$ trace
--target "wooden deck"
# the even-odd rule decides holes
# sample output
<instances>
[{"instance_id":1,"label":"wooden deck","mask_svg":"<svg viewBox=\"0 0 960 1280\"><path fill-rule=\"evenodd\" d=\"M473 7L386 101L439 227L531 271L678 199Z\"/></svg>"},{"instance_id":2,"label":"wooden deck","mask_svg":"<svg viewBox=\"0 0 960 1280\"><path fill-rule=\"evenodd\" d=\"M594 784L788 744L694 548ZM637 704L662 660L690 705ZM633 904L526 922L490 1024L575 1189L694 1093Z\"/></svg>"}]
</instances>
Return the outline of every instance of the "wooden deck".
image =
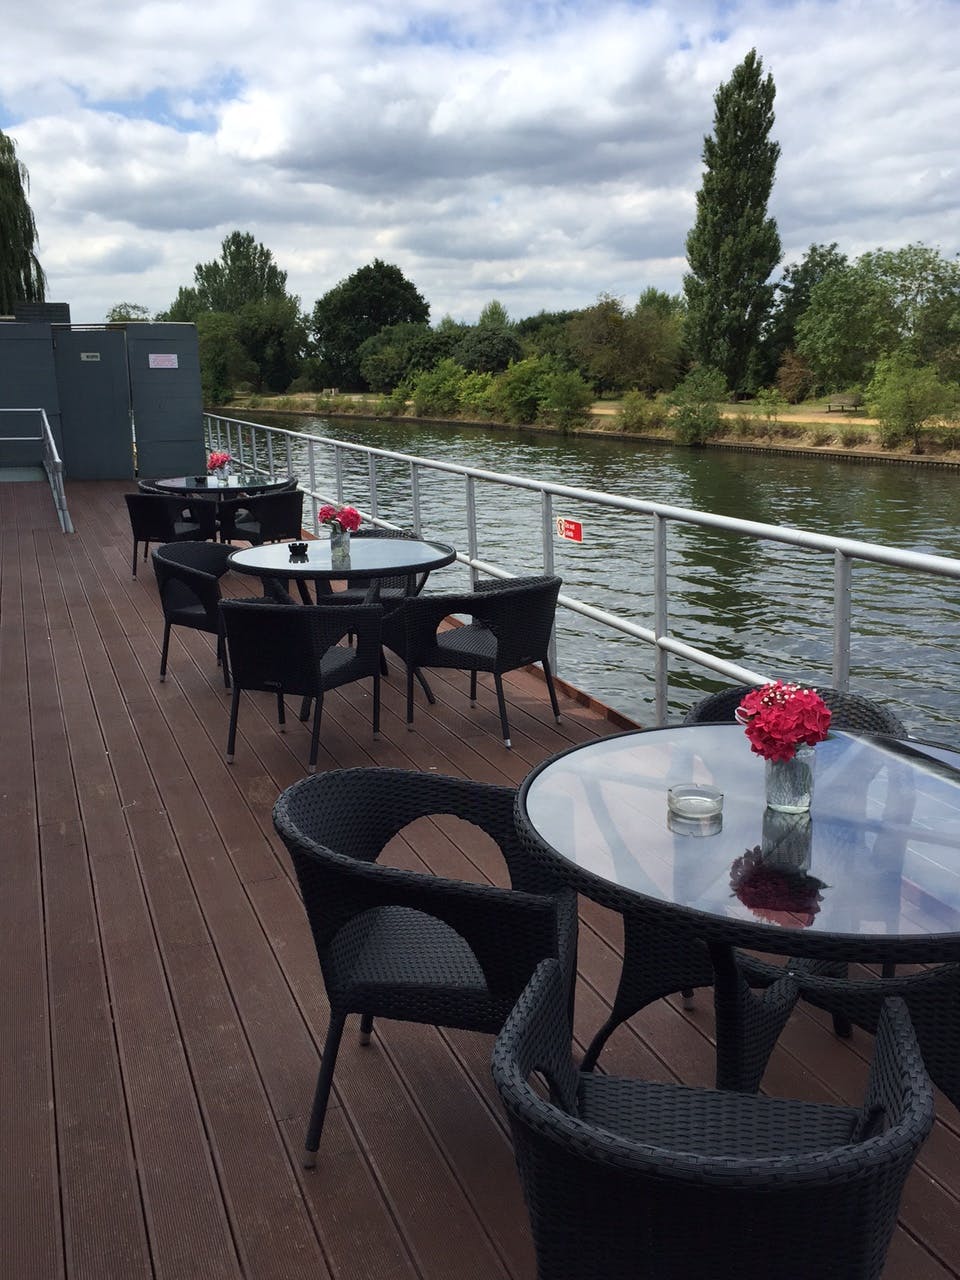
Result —
<instances>
[{"instance_id":1,"label":"wooden deck","mask_svg":"<svg viewBox=\"0 0 960 1280\"><path fill-rule=\"evenodd\" d=\"M531 1280L532 1253L509 1141L489 1077L490 1038L381 1021L366 1049L347 1031L316 1172L302 1172L298 1159L327 1017L316 959L284 851L272 831L271 809L277 793L304 773L309 734L295 717L287 735L278 734L269 698L245 697L235 766L223 762L228 704L208 636L174 633L167 683L158 683L161 618L150 564L131 579L129 530L121 483L73 483L67 489L76 535L61 535L44 484L0 484L0 739L3 872L0 900L0 1037L2 1048L0 1274L21 1280L198 1279ZM368 691L358 685L328 697L319 765L393 765L515 784L541 759L575 742L615 730L596 710L562 698L563 725L554 726L539 678L522 672L510 681L514 750L501 745L491 688L471 712L463 676L436 674L437 708L419 708L413 734L403 724L402 682L394 670L384 685L383 736L371 740ZM941 1099L938 1122L911 1177L886 1275L891 1280L940 1280L960 1275L960 1117ZM713 1076L712 1005L704 993L691 1013L662 1000L614 1036L602 1062L608 1069L707 1085ZM826 1019L805 1007L794 1014L766 1078L771 1091L818 1098L859 1099L870 1037L838 1042ZM584 903L576 1027L582 1042L598 1024L617 979L619 932L616 919ZM483 852L447 824L398 847L405 863L475 878ZM230 578L224 588L243 595L250 583Z\"/></svg>"}]
</instances>

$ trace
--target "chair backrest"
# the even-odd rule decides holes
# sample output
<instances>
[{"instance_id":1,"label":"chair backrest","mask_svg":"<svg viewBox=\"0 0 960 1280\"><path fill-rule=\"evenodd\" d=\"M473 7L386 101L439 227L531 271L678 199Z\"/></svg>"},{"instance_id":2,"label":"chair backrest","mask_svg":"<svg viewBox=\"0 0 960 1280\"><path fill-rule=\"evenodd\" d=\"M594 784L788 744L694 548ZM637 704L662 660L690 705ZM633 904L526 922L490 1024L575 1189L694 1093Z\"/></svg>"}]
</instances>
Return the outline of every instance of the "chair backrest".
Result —
<instances>
[{"instance_id":1,"label":"chair backrest","mask_svg":"<svg viewBox=\"0 0 960 1280\"><path fill-rule=\"evenodd\" d=\"M399 593L406 595L419 595L429 576L429 571L420 574L407 576L399 575L378 578L380 594ZM358 529L350 536L355 539L376 538L416 540L417 534L403 530L372 527ZM365 591L370 587L372 580L358 575L349 575L346 580L348 590L354 592Z\"/></svg>"},{"instance_id":2,"label":"chair backrest","mask_svg":"<svg viewBox=\"0 0 960 1280\"><path fill-rule=\"evenodd\" d=\"M176 535L175 523L180 517L183 500L157 493L140 492L135 494L129 493L124 495L128 509L133 535L136 541L158 542L162 543L172 541Z\"/></svg>"},{"instance_id":3,"label":"chair backrest","mask_svg":"<svg viewBox=\"0 0 960 1280\"><path fill-rule=\"evenodd\" d=\"M266 542L301 538L303 522L302 512L304 493L300 489L289 489L271 493L226 500L220 503L218 512L222 537L226 540L251 536L259 542ZM246 530L238 525L256 526Z\"/></svg>"},{"instance_id":4,"label":"chair backrest","mask_svg":"<svg viewBox=\"0 0 960 1280\"><path fill-rule=\"evenodd\" d=\"M219 626L218 608L220 599L219 580L227 571L230 548L221 544L202 542L182 542L158 546L151 555L162 607L168 617L180 609L199 603L205 611L207 629L216 632Z\"/></svg>"},{"instance_id":5,"label":"chair backrest","mask_svg":"<svg viewBox=\"0 0 960 1280\"><path fill-rule=\"evenodd\" d=\"M341 607L276 603L271 600L224 600L220 606L232 677L238 688L266 690L282 689L287 693L317 695L325 688L322 660L325 654L350 634L356 635L356 647L350 651L352 678L359 679L379 671L382 609L379 605L361 605Z\"/></svg>"},{"instance_id":6,"label":"chair backrest","mask_svg":"<svg viewBox=\"0 0 960 1280\"><path fill-rule=\"evenodd\" d=\"M814 686L832 713L831 724L833 728L856 730L902 738L907 736L907 729L895 713L861 695L818 685ZM744 685L721 690L704 698L688 711L683 720L683 724L735 723L734 712L743 698L754 686Z\"/></svg>"},{"instance_id":7,"label":"chair backrest","mask_svg":"<svg viewBox=\"0 0 960 1280\"><path fill-rule=\"evenodd\" d=\"M480 589L474 593L473 616L497 634L500 666L522 665L540 660L547 654L555 619L557 602L562 580L557 576L531 576L479 584Z\"/></svg>"},{"instance_id":8,"label":"chair backrest","mask_svg":"<svg viewBox=\"0 0 960 1280\"><path fill-rule=\"evenodd\" d=\"M570 1060L570 1033L563 986L554 961L542 962L496 1041L493 1063L494 1080L508 1114L538 1257L538 1275L593 1280L679 1280L686 1276L723 1275L745 1280L801 1280L834 1274L848 1280L880 1277L904 1181L933 1120L933 1097L904 1005L892 1000L883 1012L866 1101L860 1111L732 1094L723 1095L725 1137L716 1129L718 1095L712 1091L626 1080L614 1084L594 1121L581 1118L582 1086ZM532 1082L533 1072L544 1073L552 1090L549 1100ZM744 1132L744 1156L729 1153ZM819 1137L804 1140L805 1122Z\"/></svg>"},{"instance_id":9,"label":"chair backrest","mask_svg":"<svg viewBox=\"0 0 960 1280\"><path fill-rule=\"evenodd\" d=\"M537 869L519 841L514 820L514 789L435 774L387 768L361 768L331 771L299 780L282 793L274 808L274 824L292 857L325 978L329 981L327 948L347 921L386 902L437 913L437 896L458 899L452 916L475 952L493 993L509 993L509 1009L537 962L558 942L554 903L543 906L548 896L556 900L556 884ZM513 909L530 912L527 929L519 928L517 916L505 910L502 890L374 864L392 837L420 817L452 815L482 829L497 845L511 874ZM335 612L348 613L348 607L334 607ZM575 902L571 902L571 918L575 921Z\"/></svg>"}]
</instances>

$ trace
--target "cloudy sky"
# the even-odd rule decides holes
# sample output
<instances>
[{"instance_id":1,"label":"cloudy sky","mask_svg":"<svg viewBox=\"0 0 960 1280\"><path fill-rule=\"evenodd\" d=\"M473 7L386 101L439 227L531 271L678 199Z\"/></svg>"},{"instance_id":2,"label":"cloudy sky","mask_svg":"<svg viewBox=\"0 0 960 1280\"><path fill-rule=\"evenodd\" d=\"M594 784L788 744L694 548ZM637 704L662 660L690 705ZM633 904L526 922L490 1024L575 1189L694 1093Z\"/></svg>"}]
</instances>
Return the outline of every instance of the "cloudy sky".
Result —
<instances>
[{"instance_id":1,"label":"cloudy sky","mask_svg":"<svg viewBox=\"0 0 960 1280\"><path fill-rule=\"evenodd\" d=\"M837 241L848 254L921 240L952 256L960 247L960 0L678 0L674 3L561 0L158 0L7 0L0 44L0 122L27 166L50 300L71 302L74 322L97 322L120 300L162 310L233 229L250 231L271 250L306 309L329 288L376 256L400 266L431 304L431 316L473 320L490 299L500 299L512 317L590 304L603 291L633 302L645 286L680 289L686 235L692 222L703 134L711 130L714 90L753 46L777 83L775 135L783 150L772 200L788 262L813 242Z\"/></svg>"}]
</instances>

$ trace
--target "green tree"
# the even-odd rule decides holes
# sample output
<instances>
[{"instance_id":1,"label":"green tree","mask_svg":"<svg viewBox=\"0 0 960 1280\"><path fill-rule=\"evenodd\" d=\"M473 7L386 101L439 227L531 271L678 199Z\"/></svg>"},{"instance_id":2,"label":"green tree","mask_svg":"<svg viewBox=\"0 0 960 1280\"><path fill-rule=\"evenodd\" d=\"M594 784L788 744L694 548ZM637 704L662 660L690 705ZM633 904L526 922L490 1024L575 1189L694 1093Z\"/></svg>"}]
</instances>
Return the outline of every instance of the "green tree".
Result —
<instances>
[{"instance_id":1,"label":"green tree","mask_svg":"<svg viewBox=\"0 0 960 1280\"><path fill-rule=\"evenodd\" d=\"M331 384L346 388L362 388L366 385L359 366L359 349L364 342L385 327L405 323L409 324L428 323L430 306L397 266L376 259L339 283L315 303L311 318L311 325L318 359Z\"/></svg>"},{"instance_id":2,"label":"green tree","mask_svg":"<svg viewBox=\"0 0 960 1280\"><path fill-rule=\"evenodd\" d=\"M785 354L795 348L797 324L809 305L813 288L832 271L841 270L848 265L847 256L840 251L835 241L829 245L811 244L799 262L788 264L775 288L774 306L763 345L764 369L765 375L762 381L768 381L779 367Z\"/></svg>"},{"instance_id":3,"label":"green tree","mask_svg":"<svg viewBox=\"0 0 960 1280\"><path fill-rule=\"evenodd\" d=\"M29 179L28 170L17 157L14 141L0 130L0 314L12 314L16 302L41 302L45 300L46 278L35 251L38 237L33 213L27 198Z\"/></svg>"},{"instance_id":4,"label":"green tree","mask_svg":"<svg viewBox=\"0 0 960 1280\"><path fill-rule=\"evenodd\" d=\"M523 346L512 329L489 323L480 323L467 330L452 349L452 355L463 367L473 372L501 372L512 362L523 358Z\"/></svg>"},{"instance_id":5,"label":"green tree","mask_svg":"<svg viewBox=\"0 0 960 1280\"><path fill-rule=\"evenodd\" d=\"M220 312L204 312L197 317L197 328L202 397L206 405L227 404L238 385L246 383L256 386L259 375L258 366L249 356L240 338L238 317Z\"/></svg>"},{"instance_id":6,"label":"green tree","mask_svg":"<svg viewBox=\"0 0 960 1280\"><path fill-rule=\"evenodd\" d=\"M780 259L781 245L775 221L766 214L780 148L769 136L774 122L775 87L771 75L762 76L762 61L753 49L715 94L714 133L704 139L703 157L705 172L697 198L697 216L686 242L689 271L683 280L688 309L687 338L693 358L720 370L735 394L749 389L760 336L771 306L773 287L766 282Z\"/></svg>"},{"instance_id":7,"label":"green tree","mask_svg":"<svg viewBox=\"0 0 960 1280\"><path fill-rule=\"evenodd\" d=\"M483 307L476 326L480 328L508 329L512 327L511 321L504 305L498 300L494 299Z\"/></svg>"},{"instance_id":8,"label":"green tree","mask_svg":"<svg viewBox=\"0 0 960 1280\"><path fill-rule=\"evenodd\" d=\"M262 244L255 241L253 235L236 230L222 241L220 259L207 263L198 263L195 268L195 281L198 303L202 310L237 313L244 305L269 299L285 299L287 274L276 265L271 251Z\"/></svg>"},{"instance_id":9,"label":"green tree","mask_svg":"<svg viewBox=\"0 0 960 1280\"><path fill-rule=\"evenodd\" d=\"M816 387L823 391L837 391L857 385L865 379L879 357L895 349L899 342L899 324L895 305L886 286L859 263L831 271L812 288L809 305L796 325L797 352L812 370Z\"/></svg>"},{"instance_id":10,"label":"green tree","mask_svg":"<svg viewBox=\"0 0 960 1280\"><path fill-rule=\"evenodd\" d=\"M930 420L947 413L956 401L956 390L942 382L933 366L918 366L905 350L878 359L872 379L865 393L870 410L880 421L881 443L886 447L893 447L910 438L915 455L923 452L922 432Z\"/></svg>"},{"instance_id":11,"label":"green tree","mask_svg":"<svg viewBox=\"0 0 960 1280\"><path fill-rule=\"evenodd\" d=\"M537 420L558 426L565 431L575 425L586 421L594 399L593 388L574 370L554 368L545 374L541 382L537 411Z\"/></svg>"},{"instance_id":12,"label":"green tree","mask_svg":"<svg viewBox=\"0 0 960 1280\"><path fill-rule=\"evenodd\" d=\"M412 396L415 413L420 416L454 417L460 409L460 391L466 371L452 359L447 358L440 361L433 369L422 372L412 381Z\"/></svg>"},{"instance_id":13,"label":"green tree","mask_svg":"<svg viewBox=\"0 0 960 1280\"><path fill-rule=\"evenodd\" d=\"M149 308L140 304L121 302L110 308L105 318L105 323L149 322L151 318Z\"/></svg>"},{"instance_id":14,"label":"green tree","mask_svg":"<svg viewBox=\"0 0 960 1280\"><path fill-rule=\"evenodd\" d=\"M629 382L632 386L653 392L672 389L677 381L684 359L686 309L682 298L649 287L641 294L628 322L631 369Z\"/></svg>"},{"instance_id":15,"label":"green tree","mask_svg":"<svg viewBox=\"0 0 960 1280\"><path fill-rule=\"evenodd\" d=\"M567 326L570 349L579 369L592 382L598 393L621 390L630 384L632 367L628 321L623 299L609 294L601 294L595 304L576 313Z\"/></svg>"}]
</instances>

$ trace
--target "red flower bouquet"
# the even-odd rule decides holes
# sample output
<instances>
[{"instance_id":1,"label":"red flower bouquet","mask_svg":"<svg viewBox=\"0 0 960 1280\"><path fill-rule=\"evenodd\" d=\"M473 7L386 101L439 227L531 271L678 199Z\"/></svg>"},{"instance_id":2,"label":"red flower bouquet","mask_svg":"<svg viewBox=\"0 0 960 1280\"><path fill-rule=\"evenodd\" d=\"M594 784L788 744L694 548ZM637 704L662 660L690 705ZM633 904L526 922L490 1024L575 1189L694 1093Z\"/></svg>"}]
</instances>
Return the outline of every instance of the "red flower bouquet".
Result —
<instances>
[{"instance_id":1,"label":"red flower bouquet","mask_svg":"<svg viewBox=\"0 0 960 1280\"><path fill-rule=\"evenodd\" d=\"M222 451L212 451L209 455L207 463L208 472L214 472L220 470L230 464L232 460L231 456L228 452Z\"/></svg>"},{"instance_id":2,"label":"red flower bouquet","mask_svg":"<svg viewBox=\"0 0 960 1280\"><path fill-rule=\"evenodd\" d=\"M828 887L824 882L805 872L776 866L765 860L760 846L755 846L733 862L729 881L734 895L758 916L766 921L792 927L809 927L820 910L821 890Z\"/></svg>"},{"instance_id":3,"label":"red flower bouquet","mask_svg":"<svg viewBox=\"0 0 960 1280\"><path fill-rule=\"evenodd\" d=\"M778 681L750 691L742 700L735 713L737 721L744 726L753 752L770 761L792 760L800 744L812 746L826 738L832 714L815 689L804 688L795 683Z\"/></svg>"},{"instance_id":4,"label":"red flower bouquet","mask_svg":"<svg viewBox=\"0 0 960 1280\"><path fill-rule=\"evenodd\" d=\"M347 504L337 509L329 503L319 508L317 518L320 523L329 525L332 530L340 530L350 532L356 531L362 523L362 517L357 509Z\"/></svg>"}]
</instances>

